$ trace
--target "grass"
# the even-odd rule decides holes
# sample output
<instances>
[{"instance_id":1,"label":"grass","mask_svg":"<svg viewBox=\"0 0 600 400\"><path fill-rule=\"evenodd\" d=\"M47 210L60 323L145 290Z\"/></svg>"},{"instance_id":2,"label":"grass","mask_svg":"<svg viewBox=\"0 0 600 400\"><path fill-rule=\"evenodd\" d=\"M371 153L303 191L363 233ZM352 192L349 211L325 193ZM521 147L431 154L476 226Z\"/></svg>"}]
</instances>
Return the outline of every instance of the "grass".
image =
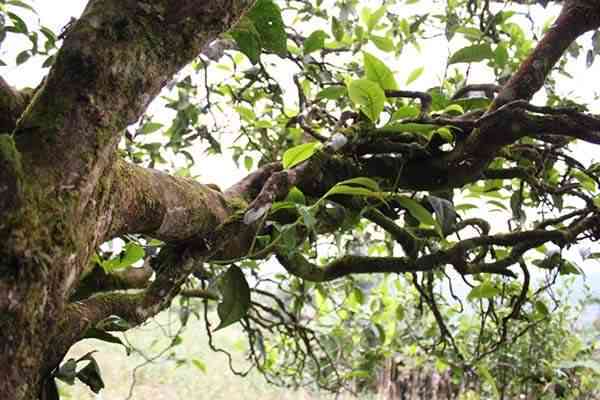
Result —
<instances>
[{"instance_id":1,"label":"grass","mask_svg":"<svg viewBox=\"0 0 600 400\"><path fill-rule=\"evenodd\" d=\"M59 381L61 399L94 400L126 400L132 387L130 400L239 400L243 399L292 400L334 399L330 394L288 390L269 385L257 371L253 370L245 378L234 375L229 369L227 358L224 354L211 352L203 321L191 316L186 331L181 334L182 342L174 347L169 347L179 325L179 317L174 311L166 311L149 323L120 336L135 349L128 357L123 346L91 339L82 341L73 347L65 359L78 358L91 351L97 350L94 356L99 365L106 387L97 395L78 379L73 387ZM236 370L245 370L250 366L244 358L245 341L239 328L235 324L213 334L215 344L231 352ZM216 327L216 318L212 326ZM342 397L349 400L354 397ZM135 383L132 388L134 373Z\"/></svg>"}]
</instances>

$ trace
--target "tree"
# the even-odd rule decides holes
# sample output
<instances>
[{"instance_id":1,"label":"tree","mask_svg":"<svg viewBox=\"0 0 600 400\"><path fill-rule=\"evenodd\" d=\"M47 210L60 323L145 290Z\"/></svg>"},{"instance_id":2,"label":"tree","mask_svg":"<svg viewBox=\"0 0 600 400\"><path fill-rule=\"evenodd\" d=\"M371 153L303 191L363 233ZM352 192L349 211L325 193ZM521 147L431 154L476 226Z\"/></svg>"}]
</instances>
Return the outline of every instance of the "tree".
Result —
<instances>
[{"instance_id":1,"label":"tree","mask_svg":"<svg viewBox=\"0 0 600 400\"><path fill-rule=\"evenodd\" d=\"M261 334L267 320L295 336L315 379L327 387L332 366L326 342L315 339L315 331L302 327L302 309L315 298L330 296L322 283L360 274L386 273L412 284L436 323L439 340L453 348L455 366L467 370L515 334L514 330L552 317L540 291L530 289L531 265L554 274L578 271L558 253L536 261L524 256L552 242L562 249L599 236L598 164L584 165L571 150L576 142L600 143L600 119L554 90L557 73L567 75L566 51L578 51L577 38L600 27L600 5L594 0L561 1L560 15L536 42L512 18L530 2L510 1L502 8L490 1L450 1L440 10L422 10L403 18L404 2L385 2L382 7L355 15L356 0L330 2L290 1L275 4L271 0L167 1L89 1L84 13L57 38L49 29L30 30L17 11L30 8L24 1L1 1L2 35L25 35L33 44L17 56L18 64L37 54L47 55L48 74L36 90L16 90L0 78L0 344L0 397L8 399L57 398L54 376L70 372L99 390L97 368L60 364L68 349L83 338L138 325L169 306L184 286L188 296L216 299L214 291L188 287L220 276L222 298L218 308L222 327L241 320L256 347L266 340ZM216 153L221 145L206 121L225 103L233 103L241 119L240 140L233 155L251 167L257 158L259 167L227 190L147 167L165 165L166 150L202 163L185 148L202 139ZM400 60L403 46L419 46L432 31L468 43L449 57L447 73L440 86L422 92L401 90L391 69L375 53L375 48ZM446 270L453 270L472 286L468 297L482 306L491 336L472 354L457 346L439 302ZM216 82L183 77L176 85L178 98L167 101L177 114L169 129L143 115L149 104L186 64L206 75L223 56L230 57L230 77ZM287 272L277 279L291 302L284 304L279 295L249 286L245 276L274 254ZM508 231L482 216L466 218L470 205L460 204L467 195L512 212ZM296 109L291 110L286 87L279 84L269 63L285 65L297 90ZM489 65L494 82L473 85L462 64ZM380 254L367 255L351 247L377 233ZM104 254L99 245L120 236L128 243L120 254ZM320 238L339 238L339 251L322 253L314 243ZM346 280L341 292L361 297L361 279ZM161 145L142 138L160 129L169 140ZM305 22L300 33L283 23L282 15ZM273 360L256 352L254 361L267 373ZM544 107L530 104L531 97L543 88L547 98ZM599 50L597 32L587 58L590 65ZM311 29L314 20L329 24L332 32ZM145 268L124 269L144 258ZM541 211L537 218L527 220L527 210ZM199 90L206 98L195 104ZM423 71L415 70L411 82Z\"/></svg>"}]
</instances>

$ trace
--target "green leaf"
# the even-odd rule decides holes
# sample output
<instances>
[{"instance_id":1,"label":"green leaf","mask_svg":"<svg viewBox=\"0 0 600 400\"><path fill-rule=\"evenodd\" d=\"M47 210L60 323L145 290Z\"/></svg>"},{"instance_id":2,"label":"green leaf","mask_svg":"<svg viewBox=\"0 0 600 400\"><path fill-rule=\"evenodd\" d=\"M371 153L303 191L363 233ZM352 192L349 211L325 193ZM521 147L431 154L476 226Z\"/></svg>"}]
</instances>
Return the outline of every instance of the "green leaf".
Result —
<instances>
[{"instance_id":1,"label":"green leaf","mask_svg":"<svg viewBox=\"0 0 600 400\"><path fill-rule=\"evenodd\" d=\"M369 39L374 43L377 48L385 52L390 52L395 50L394 42L390 39L391 38L371 34L370 36L369 34Z\"/></svg>"},{"instance_id":2,"label":"green leaf","mask_svg":"<svg viewBox=\"0 0 600 400\"><path fill-rule=\"evenodd\" d=\"M283 155L282 163L284 168L290 168L310 158L317 150L321 148L322 144L319 142L311 142L309 143L305 143L291 148L286 151Z\"/></svg>"},{"instance_id":3,"label":"green leaf","mask_svg":"<svg viewBox=\"0 0 600 400\"><path fill-rule=\"evenodd\" d=\"M22 1L18 0L8 0L6 3L14 6L24 8L29 10L36 14L38 14L36 10L31 6Z\"/></svg>"},{"instance_id":4,"label":"green leaf","mask_svg":"<svg viewBox=\"0 0 600 400\"><path fill-rule=\"evenodd\" d=\"M500 289L495 286L490 282L486 281L479 285L471 289L471 290L467 297L471 301L484 298L487 299L494 297L500 293Z\"/></svg>"},{"instance_id":5,"label":"green leaf","mask_svg":"<svg viewBox=\"0 0 600 400\"><path fill-rule=\"evenodd\" d=\"M193 359L192 358L191 363L203 373L205 374L207 373L207 369L206 364L202 361L198 359Z\"/></svg>"},{"instance_id":6,"label":"green leaf","mask_svg":"<svg viewBox=\"0 0 600 400\"><path fill-rule=\"evenodd\" d=\"M422 74L424 70L424 67L418 67L412 71L407 79L406 84L407 85L408 85L417 80Z\"/></svg>"},{"instance_id":7,"label":"green leaf","mask_svg":"<svg viewBox=\"0 0 600 400\"><path fill-rule=\"evenodd\" d=\"M366 79L378 83L383 90L396 90L398 87L397 83L391 70L384 63L376 57L366 52L363 53L365 75Z\"/></svg>"},{"instance_id":8,"label":"green leaf","mask_svg":"<svg viewBox=\"0 0 600 400\"><path fill-rule=\"evenodd\" d=\"M328 191L323 197L324 198L334 195L346 195L364 197L373 197L377 198L382 199L381 193L375 192L369 189L362 187L351 186L345 185L337 184Z\"/></svg>"},{"instance_id":9,"label":"green leaf","mask_svg":"<svg viewBox=\"0 0 600 400\"><path fill-rule=\"evenodd\" d=\"M77 372L77 378L89 387L96 394L100 392L105 386L101 375L99 366L93 356L89 353L77 361L78 363L82 361L90 361L84 368Z\"/></svg>"},{"instance_id":10,"label":"green leaf","mask_svg":"<svg viewBox=\"0 0 600 400\"><path fill-rule=\"evenodd\" d=\"M349 97L354 104L358 105L363 112L371 121L376 122L381 112L383 111L386 98L384 92L377 83L367 79L353 80L348 86Z\"/></svg>"},{"instance_id":11,"label":"green leaf","mask_svg":"<svg viewBox=\"0 0 600 400\"><path fill-rule=\"evenodd\" d=\"M345 33L343 24L335 17L332 17L332 22L331 31L336 41L342 41Z\"/></svg>"},{"instance_id":12,"label":"green leaf","mask_svg":"<svg viewBox=\"0 0 600 400\"><path fill-rule=\"evenodd\" d=\"M140 131L143 134L149 134L154 132L158 130L164 126L163 124L155 122L146 122L142 127Z\"/></svg>"},{"instance_id":13,"label":"green leaf","mask_svg":"<svg viewBox=\"0 0 600 400\"><path fill-rule=\"evenodd\" d=\"M26 50L19 53L16 58L16 64L19 65L20 65L26 62L31 56L31 55L30 51Z\"/></svg>"},{"instance_id":14,"label":"green leaf","mask_svg":"<svg viewBox=\"0 0 600 400\"><path fill-rule=\"evenodd\" d=\"M419 108L414 106L408 105L409 106L404 106L395 111L392 116L391 121L394 121L409 118L415 118L419 115L420 111Z\"/></svg>"},{"instance_id":15,"label":"green leaf","mask_svg":"<svg viewBox=\"0 0 600 400\"><path fill-rule=\"evenodd\" d=\"M126 244L124 249L118 257L106 261L101 264L103 268L106 272L110 272L116 270L126 268L130 266L140 260L144 258L145 254L144 248L138 244L134 242L130 242Z\"/></svg>"},{"instance_id":16,"label":"green leaf","mask_svg":"<svg viewBox=\"0 0 600 400\"><path fill-rule=\"evenodd\" d=\"M256 29L253 22L248 18L242 18L231 33L231 35L237 44L241 52L248 57L249 60L254 64L258 63L260 57L261 45L261 41L259 32Z\"/></svg>"},{"instance_id":17,"label":"green leaf","mask_svg":"<svg viewBox=\"0 0 600 400\"><path fill-rule=\"evenodd\" d=\"M328 36L327 33L322 30L317 30L312 33L308 36L304 42L303 53L306 55L310 53L324 48L325 40Z\"/></svg>"},{"instance_id":18,"label":"green leaf","mask_svg":"<svg viewBox=\"0 0 600 400\"><path fill-rule=\"evenodd\" d=\"M396 196L395 199L401 207L405 208L414 218L418 220L421 224L431 226L435 226L436 224L434 219L430 212L426 209L418 202L408 197L404 196Z\"/></svg>"},{"instance_id":19,"label":"green leaf","mask_svg":"<svg viewBox=\"0 0 600 400\"><path fill-rule=\"evenodd\" d=\"M306 200L305 196L301 190L294 186L289 191L285 199L285 201L297 204L305 205L306 204Z\"/></svg>"},{"instance_id":20,"label":"green leaf","mask_svg":"<svg viewBox=\"0 0 600 400\"><path fill-rule=\"evenodd\" d=\"M214 330L219 330L228 326L238 321L245 316L250 306L250 288L243 273L239 267L233 265L227 271L221 279L220 286L222 297L222 301L217 305L217 310L220 320L220 325Z\"/></svg>"},{"instance_id":21,"label":"green leaf","mask_svg":"<svg viewBox=\"0 0 600 400\"><path fill-rule=\"evenodd\" d=\"M72 386L75 382L77 361L75 359L71 358L66 361L66 362L62 364L58 370L54 375L58 379Z\"/></svg>"},{"instance_id":22,"label":"green leaf","mask_svg":"<svg viewBox=\"0 0 600 400\"><path fill-rule=\"evenodd\" d=\"M559 269L560 273L560 275L567 275L571 274L578 275L582 274L582 271L574 264L568 261L563 259L563 261Z\"/></svg>"},{"instance_id":23,"label":"green leaf","mask_svg":"<svg viewBox=\"0 0 600 400\"><path fill-rule=\"evenodd\" d=\"M479 62L486 59L490 59L494 58L494 53L491 49L490 45L486 43L478 44L462 48L453 54L450 58L448 64L463 63L470 63Z\"/></svg>"},{"instance_id":24,"label":"green leaf","mask_svg":"<svg viewBox=\"0 0 600 400\"><path fill-rule=\"evenodd\" d=\"M500 68L504 68L507 64L509 60L509 54L507 49L505 45L501 44L499 44L494 52L494 59L496 66Z\"/></svg>"},{"instance_id":25,"label":"green leaf","mask_svg":"<svg viewBox=\"0 0 600 400\"><path fill-rule=\"evenodd\" d=\"M316 95L317 99L321 99L323 98L332 100L336 100L346 95L347 91L346 86L333 85L329 86L322 90Z\"/></svg>"},{"instance_id":26,"label":"green leaf","mask_svg":"<svg viewBox=\"0 0 600 400\"><path fill-rule=\"evenodd\" d=\"M271 0L258 0L252 9L248 12L247 16L253 23L260 36L262 47L268 50L272 51L281 56L287 55L287 37L285 31L285 26L281 14L280 8Z\"/></svg>"},{"instance_id":27,"label":"green leaf","mask_svg":"<svg viewBox=\"0 0 600 400\"><path fill-rule=\"evenodd\" d=\"M362 177L356 177L358 178L354 178L342 181L337 184L342 185L355 185L362 186L373 191L377 192L381 192L381 188L377 182L370 178Z\"/></svg>"},{"instance_id":28,"label":"green leaf","mask_svg":"<svg viewBox=\"0 0 600 400\"><path fill-rule=\"evenodd\" d=\"M385 6L382 6L373 12L367 7L363 8L362 13L361 11L361 16L369 32L373 30L376 26L380 19L384 16L386 11Z\"/></svg>"},{"instance_id":29,"label":"green leaf","mask_svg":"<svg viewBox=\"0 0 600 400\"><path fill-rule=\"evenodd\" d=\"M542 301L539 301L539 300L535 302L535 307L536 311L544 317L548 316L550 313L550 312L546 304Z\"/></svg>"}]
</instances>

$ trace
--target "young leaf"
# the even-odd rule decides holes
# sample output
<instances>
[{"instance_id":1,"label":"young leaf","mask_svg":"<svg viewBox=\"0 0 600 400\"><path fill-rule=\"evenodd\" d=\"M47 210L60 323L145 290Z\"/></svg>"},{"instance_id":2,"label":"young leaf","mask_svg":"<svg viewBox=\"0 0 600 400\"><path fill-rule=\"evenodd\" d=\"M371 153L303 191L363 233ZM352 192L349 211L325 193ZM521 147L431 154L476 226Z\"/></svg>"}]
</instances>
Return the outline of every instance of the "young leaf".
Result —
<instances>
[{"instance_id":1,"label":"young leaf","mask_svg":"<svg viewBox=\"0 0 600 400\"><path fill-rule=\"evenodd\" d=\"M372 179L364 177L358 177L339 182L338 185L353 185L362 186L373 191L377 192L381 192L381 189L378 183Z\"/></svg>"},{"instance_id":2,"label":"young leaf","mask_svg":"<svg viewBox=\"0 0 600 400\"><path fill-rule=\"evenodd\" d=\"M346 87L337 85L333 85L325 88L319 92L316 96L319 99L325 98L326 99L332 100L336 100L343 96L347 93L347 91Z\"/></svg>"},{"instance_id":3,"label":"young leaf","mask_svg":"<svg viewBox=\"0 0 600 400\"><path fill-rule=\"evenodd\" d=\"M491 283L489 282L484 282L478 286L474 287L470 292L467 297L470 300L475 300L484 298L488 299L493 297L499 294L500 290Z\"/></svg>"},{"instance_id":4,"label":"young leaf","mask_svg":"<svg viewBox=\"0 0 600 400\"><path fill-rule=\"evenodd\" d=\"M422 74L424 70L424 67L418 67L412 71L407 79L406 84L407 85L408 85L417 80Z\"/></svg>"},{"instance_id":5,"label":"young leaf","mask_svg":"<svg viewBox=\"0 0 600 400\"><path fill-rule=\"evenodd\" d=\"M239 267L233 265L227 271L221 279L221 291L223 299L217 306L217 311L221 322L215 330L224 328L238 321L245 316L250 306L250 288L243 273Z\"/></svg>"},{"instance_id":6,"label":"young leaf","mask_svg":"<svg viewBox=\"0 0 600 400\"><path fill-rule=\"evenodd\" d=\"M376 122L380 114L384 110L385 96L384 91L380 88L378 84L368 79L359 79L351 82L348 86L348 90L351 101L360 107L363 112L371 121Z\"/></svg>"},{"instance_id":7,"label":"young leaf","mask_svg":"<svg viewBox=\"0 0 600 400\"><path fill-rule=\"evenodd\" d=\"M385 52L390 52L394 50L395 48L394 43L390 38L371 34L370 36L369 34L369 39L374 43L377 48Z\"/></svg>"},{"instance_id":8,"label":"young leaf","mask_svg":"<svg viewBox=\"0 0 600 400\"><path fill-rule=\"evenodd\" d=\"M366 79L376 82L384 90L395 90L399 88L391 70L380 60L376 57L366 52L363 53L365 75Z\"/></svg>"},{"instance_id":9,"label":"young leaf","mask_svg":"<svg viewBox=\"0 0 600 400\"><path fill-rule=\"evenodd\" d=\"M332 24L331 31L336 41L342 41L344 36L344 27L342 23L335 17L332 17Z\"/></svg>"},{"instance_id":10,"label":"young leaf","mask_svg":"<svg viewBox=\"0 0 600 400\"><path fill-rule=\"evenodd\" d=\"M483 43L462 48L453 54L449 60L448 64L462 63L470 63L479 62L486 59L490 59L494 58L494 53L491 49L490 45L486 43Z\"/></svg>"},{"instance_id":11,"label":"young leaf","mask_svg":"<svg viewBox=\"0 0 600 400\"><path fill-rule=\"evenodd\" d=\"M310 53L324 48L325 40L328 36L327 33L322 30L317 30L310 34L304 42L303 52L305 56Z\"/></svg>"},{"instance_id":12,"label":"young leaf","mask_svg":"<svg viewBox=\"0 0 600 400\"><path fill-rule=\"evenodd\" d=\"M408 197L404 196L399 196L395 198L401 207L405 208L410 214L422 224L430 226L435 226L435 221L429 211L416 201Z\"/></svg>"},{"instance_id":13,"label":"young leaf","mask_svg":"<svg viewBox=\"0 0 600 400\"><path fill-rule=\"evenodd\" d=\"M311 142L309 143L305 143L291 148L286 151L283 155L282 163L284 168L290 168L308 159L323 145L319 142Z\"/></svg>"}]
</instances>

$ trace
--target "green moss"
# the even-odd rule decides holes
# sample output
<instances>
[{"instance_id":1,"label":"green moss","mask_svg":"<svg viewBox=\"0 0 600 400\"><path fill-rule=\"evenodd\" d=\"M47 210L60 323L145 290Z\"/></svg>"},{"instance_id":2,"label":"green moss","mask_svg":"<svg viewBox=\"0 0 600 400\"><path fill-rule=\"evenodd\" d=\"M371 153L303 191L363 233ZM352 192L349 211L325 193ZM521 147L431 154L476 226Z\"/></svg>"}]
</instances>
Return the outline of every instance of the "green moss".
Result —
<instances>
[{"instance_id":1,"label":"green moss","mask_svg":"<svg viewBox=\"0 0 600 400\"><path fill-rule=\"evenodd\" d=\"M246 201L241 197L231 197L233 198L228 198L226 201L229 208L233 210L237 213L241 212L243 216L243 214L248 206L248 202Z\"/></svg>"},{"instance_id":2,"label":"green moss","mask_svg":"<svg viewBox=\"0 0 600 400\"><path fill-rule=\"evenodd\" d=\"M8 169L14 174L18 175L18 178L22 178L21 156L19 152L16 147L15 143L13 139L10 135L6 134L0 134L0 161L1 165L3 164L4 168Z\"/></svg>"}]
</instances>

